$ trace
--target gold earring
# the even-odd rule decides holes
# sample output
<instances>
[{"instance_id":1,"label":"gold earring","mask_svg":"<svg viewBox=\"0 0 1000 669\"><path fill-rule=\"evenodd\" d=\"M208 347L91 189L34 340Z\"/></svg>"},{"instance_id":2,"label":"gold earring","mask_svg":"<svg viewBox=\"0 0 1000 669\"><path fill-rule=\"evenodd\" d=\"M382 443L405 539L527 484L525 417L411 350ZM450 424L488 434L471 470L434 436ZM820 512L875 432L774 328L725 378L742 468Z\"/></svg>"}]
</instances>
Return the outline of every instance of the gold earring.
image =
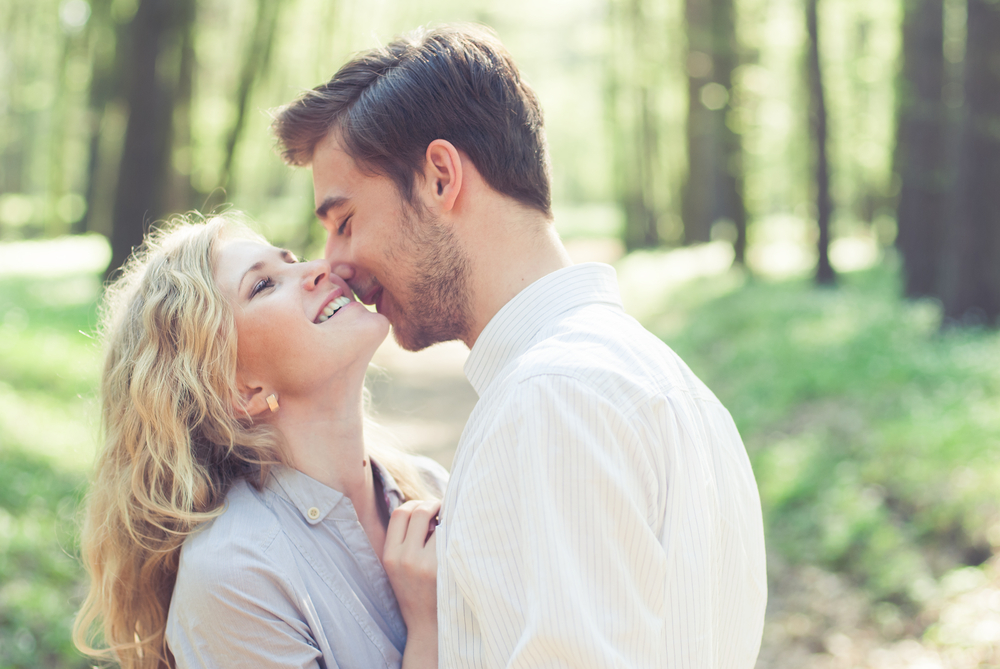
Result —
<instances>
[{"instance_id":1,"label":"gold earring","mask_svg":"<svg viewBox=\"0 0 1000 669\"><path fill-rule=\"evenodd\" d=\"M266 401L269 407L271 412L275 412L279 409L279 405L275 394L272 394L266 397Z\"/></svg>"}]
</instances>

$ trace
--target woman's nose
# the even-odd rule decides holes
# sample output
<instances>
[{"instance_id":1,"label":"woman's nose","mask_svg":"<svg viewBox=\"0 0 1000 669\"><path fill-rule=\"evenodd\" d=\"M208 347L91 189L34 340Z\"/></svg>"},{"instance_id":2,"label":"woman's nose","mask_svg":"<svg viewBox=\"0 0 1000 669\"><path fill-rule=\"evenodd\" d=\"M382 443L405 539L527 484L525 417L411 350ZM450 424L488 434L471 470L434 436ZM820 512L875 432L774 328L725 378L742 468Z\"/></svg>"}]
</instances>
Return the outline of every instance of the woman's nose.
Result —
<instances>
[{"instance_id":1,"label":"woman's nose","mask_svg":"<svg viewBox=\"0 0 1000 669\"><path fill-rule=\"evenodd\" d=\"M323 259L318 259L306 263L307 269L304 279L304 285L307 289L311 290L318 286L330 273L331 269L329 263Z\"/></svg>"}]
</instances>

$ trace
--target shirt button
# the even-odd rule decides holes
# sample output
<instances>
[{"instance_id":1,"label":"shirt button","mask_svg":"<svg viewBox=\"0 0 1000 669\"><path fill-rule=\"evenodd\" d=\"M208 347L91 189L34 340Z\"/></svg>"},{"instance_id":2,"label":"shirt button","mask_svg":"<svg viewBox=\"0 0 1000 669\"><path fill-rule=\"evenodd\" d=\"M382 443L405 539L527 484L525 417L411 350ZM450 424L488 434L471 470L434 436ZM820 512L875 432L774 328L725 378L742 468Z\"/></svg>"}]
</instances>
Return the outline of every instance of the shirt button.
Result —
<instances>
[{"instance_id":1,"label":"shirt button","mask_svg":"<svg viewBox=\"0 0 1000 669\"><path fill-rule=\"evenodd\" d=\"M307 513L309 520L317 520L320 516L320 510L316 507L312 507L308 509Z\"/></svg>"}]
</instances>

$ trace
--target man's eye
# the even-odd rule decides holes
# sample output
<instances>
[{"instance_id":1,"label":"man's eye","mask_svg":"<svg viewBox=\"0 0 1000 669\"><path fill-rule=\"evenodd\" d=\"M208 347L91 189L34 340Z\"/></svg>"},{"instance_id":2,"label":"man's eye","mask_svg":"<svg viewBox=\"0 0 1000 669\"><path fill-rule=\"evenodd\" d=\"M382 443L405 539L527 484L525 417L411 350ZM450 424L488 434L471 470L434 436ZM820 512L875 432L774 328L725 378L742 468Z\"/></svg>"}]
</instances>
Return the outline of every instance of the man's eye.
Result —
<instances>
[{"instance_id":1,"label":"man's eye","mask_svg":"<svg viewBox=\"0 0 1000 669\"><path fill-rule=\"evenodd\" d=\"M273 286L273 282L271 278L267 276L267 278L262 279L255 284L251 291L250 296L252 298L262 291Z\"/></svg>"},{"instance_id":2,"label":"man's eye","mask_svg":"<svg viewBox=\"0 0 1000 669\"><path fill-rule=\"evenodd\" d=\"M337 230L337 235L343 235L346 227L353 215L348 215L340 225Z\"/></svg>"}]
</instances>

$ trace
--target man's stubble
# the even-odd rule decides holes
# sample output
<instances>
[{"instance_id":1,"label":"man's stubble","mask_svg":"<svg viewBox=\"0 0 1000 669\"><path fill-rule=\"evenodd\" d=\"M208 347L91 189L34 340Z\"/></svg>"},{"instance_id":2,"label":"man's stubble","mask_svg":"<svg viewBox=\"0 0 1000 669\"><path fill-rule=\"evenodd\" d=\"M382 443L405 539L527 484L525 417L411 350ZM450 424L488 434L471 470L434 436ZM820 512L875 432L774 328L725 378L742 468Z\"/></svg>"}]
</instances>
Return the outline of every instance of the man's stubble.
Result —
<instances>
[{"instance_id":1,"label":"man's stubble","mask_svg":"<svg viewBox=\"0 0 1000 669\"><path fill-rule=\"evenodd\" d=\"M470 262L451 229L426 212L414 211L410 206L404 205L404 217L401 223L401 239L389 257L408 258L412 276L405 305L394 300L389 315L396 341L403 348L410 351L419 351L436 343L465 338L471 325L471 311Z\"/></svg>"}]
</instances>

